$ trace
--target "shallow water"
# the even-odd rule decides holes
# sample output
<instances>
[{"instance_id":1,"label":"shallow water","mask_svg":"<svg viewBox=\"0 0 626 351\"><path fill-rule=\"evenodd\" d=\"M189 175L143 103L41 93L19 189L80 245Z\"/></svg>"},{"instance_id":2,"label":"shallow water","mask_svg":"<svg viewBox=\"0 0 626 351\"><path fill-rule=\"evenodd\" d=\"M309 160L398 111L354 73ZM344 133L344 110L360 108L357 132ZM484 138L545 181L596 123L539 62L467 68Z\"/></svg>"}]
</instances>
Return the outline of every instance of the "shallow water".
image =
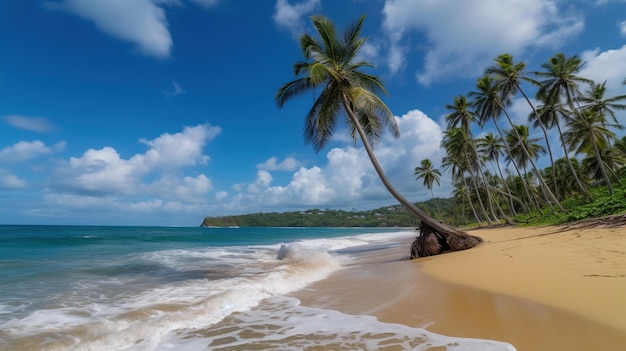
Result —
<instances>
[{"instance_id":1,"label":"shallow water","mask_svg":"<svg viewBox=\"0 0 626 351\"><path fill-rule=\"evenodd\" d=\"M488 340L461 339L432 334L423 329L381 322L370 316L352 316L332 310L301 306L298 300L288 295L353 263L360 253L394 244L398 239L415 236L412 230L349 228L166 228L132 227L12 226L0 226L0 349L9 350L360 350L514 350L510 345Z\"/></svg>"}]
</instances>

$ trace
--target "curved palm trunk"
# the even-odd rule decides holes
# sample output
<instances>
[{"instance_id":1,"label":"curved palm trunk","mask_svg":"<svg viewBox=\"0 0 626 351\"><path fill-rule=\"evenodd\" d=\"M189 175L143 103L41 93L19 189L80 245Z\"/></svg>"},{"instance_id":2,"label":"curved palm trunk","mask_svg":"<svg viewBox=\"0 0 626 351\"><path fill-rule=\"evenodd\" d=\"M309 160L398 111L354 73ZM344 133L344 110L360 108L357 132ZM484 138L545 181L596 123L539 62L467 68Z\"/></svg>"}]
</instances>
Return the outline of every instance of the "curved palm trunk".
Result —
<instances>
[{"instance_id":1,"label":"curved palm trunk","mask_svg":"<svg viewBox=\"0 0 626 351\"><path fill-rule=\"evenodd\" d=\"M552 202L557 205L560 211L566 212L560 203L556 198L545 182L538 169L536 165L525 146L522 143L521 147L529 161L534 172L537 177L540 184L540 188L544 196L547 200L548 204ZM516 135L517 139L521 141L521 137L507 112L505 110L505 115L512 127L513 131Z\"/></svg>"},{"instance_id":2,"label":"curved palm trunk","mask_svg":"<svg viewBox=\"0 0 626 351\"><path fill-rule=\"evenodd\" d=\"M576 171L573 166L573 165L569 157L565 141L562 132L558 119L555 124L556 124L559 134L564 153L564 157L573 176L580 190L586 198L588 202L592 202L593 200L585 188L580 180Z\"/></svg>"},{"instance_id":3,"label":"curved palm trunk","mask_svg":"<svg viewBox=\"0 0 626 351\"><path fill-rule=\"evenodd\" d=\"M490 217L485 208L479 189L476 179L478 178L473 174L475 173L471 170L471 166L468 169L474 190L480 209L490 225L494 224L491 217ZM465 153L466 162L468 162L468 166L470 165L469 161L469 157Z\"/></svg>"},{"instance_id":4,"label":"curved palm trunk","mask_svg":"<svg viewBox=\"0 0 626 351\"><path fill-rule=\"evenodd\" d=\"M463 178L463 182L465 186L465 191L463 191L463 194L467 197L468 203L477 223L481 223L482 221L478 215L476 209L473 205L471 198L470 187L467 183L467 179L465 177L461 177Z\"/></svg>"},{"instance_id":5,"label":"curved palm trunk","mask_svg":"<svg viewBox=\"0 0 626 351\"><path fill-rule=\"evenodd\" d=\"M557 186L556 173L554 163L553 155L546 128L538 114L534 106L519 84L517 84L518 89L521 93L531 108L536 119L542 130L548 151L551 167L551 175L553 180L554 188L553 190L556 194L558 191Z\"/></svg>"},{"instance_id":6,"label":"curved palm trunk","mask_svg":"<svg viewBox=\"0 0 626 351\"><path fill-rule=\"evenodd\" d=\"M482 238L470 235L462 231L444 224L430 217L407 199L402 196L389 181L376 157L364 131L356 115L350 106L348 97L344 96L343 101L344 107L349 117L360 137L367 154L378 176L383 184L393 197L403 205L407 211L417 217L422 222L420 227L423 236L426 234L434 234L440 242L444 240L450 250L453 251L468 249L476 246L483 242ZM411 258L417 258L412 248L411 253ZM438 254L442 251L437 252L432 252L429 254Z\"/></svg>"},{"instance_id":7,"label":"curved palm trunk","mask_svg":"<svg viewBox=\"0 0 626 351\"><path fill-rule=\"evenodd\" d=\"M525 203L520 199L512 194L509 189L509 191L508 193L496 188L497 187L492 187L493 190L508 198L509 198L511 203L514 201L518 202L522 207L524 209L527 211L527 207ZM515 215L516 215L515 211L513 211Z\"/></svg>"},{"instance_id":8,"label":"curved palm trunk","mask_svg":"<svg viewBox=\"0 0 626 351\"><path fill-rule=\"evenodd\" d=\"M485 186L484 186L487 197L488 204L491 214L493 217L494 221L499 223L501 221L500 220L496 214L494 208L493 203L493 199L491 194L490 187L489 183L485 176L485 175L481 170L482 167L479 161L478 161L477 165L479 166L478 172L480 176L480 178ZM477 159L477 161L479 156L477 151L473 142L472 143L472 148L475 154L476 154Z\"/></svg>"},{"instance_id":9,"label":"curved palm trunk","mask_svg":"<svg viewBox=\"0 0 626 351\"><path fill-rule=\"evenodd\" d=\"M601 171L607 185L609 192L609 193L612 197L614 194L614 190L612 184L604 166L604 163L601 156L595 137L593 133L590 133L590 135L596 159L599 164Z\"/></svg>"},{"instance_id":10,"label":"curved palm trunk","mask_svg":"<svg viewBox=\"0 0 626 351\"><path fill-rule=\"evenodd\" d=\"M586 198L588 202L593 202L593 200L586 188L584 187L571 163L566 147L566 145L563 137L558 119L556 121L557 128L559 132L561 141L564 151L567 162L580 190ZM566 97L568 105L573 114L577 114L577 110L573 104L573 100L571 95L569 89L566 88L565 93L566 91Z\"/></svg>"},{"instance_id":11,"label":"curved palm trunk","mask_svg":"<svg viewBox=\"0 0 626 351\"><path fill-rule=\"evenodd\" d=\"M507 183L505 179L499 163L499 159L496 159L496 164L502 183L507 191L510 204L512 213L516 217L517 213L513 204L513 194ZM523 209L524 213L528 213L528 209L526 205L522 202L520 200L522 207L522 211Z\"/></svg>"},{"instance_id":12,"label":"curved palm trunk","mask_svg":"<svg viewBox=\"0 0 626 351\"><path fill-rule=\"evenodd\" d=\"M513 157L510 148L506 142L503 142L508 155L515 169L517 174L520 178L526 195L530 202L530 205L533 205L531 198L530 191L526 182L526 180L522 175L517 164L513 161ZM502 140L504 141L504 136L502 131L499 126L496 119L494 119L494 124ZM543 215L543 213L540 207L535 206L539 213ZM505 108L502 106L502 111L508 116L508 113Z\"/></svg>"}]
</instances>

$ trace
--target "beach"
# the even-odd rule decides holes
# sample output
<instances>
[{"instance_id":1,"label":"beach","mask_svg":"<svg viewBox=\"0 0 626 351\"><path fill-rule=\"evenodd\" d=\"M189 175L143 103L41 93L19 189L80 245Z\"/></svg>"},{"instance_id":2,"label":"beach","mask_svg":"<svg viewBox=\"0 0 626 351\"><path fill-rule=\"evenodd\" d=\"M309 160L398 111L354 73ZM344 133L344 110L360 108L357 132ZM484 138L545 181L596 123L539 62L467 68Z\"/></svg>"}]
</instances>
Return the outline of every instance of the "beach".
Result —
<instances>
[{"instance_id":1,"label":"beach","mask_svg":"<svg viewBox=\"0 0 626 351\"><path fill-rule=\"evenodd\" d=\"M626 342L624 265L625 227L596 224L589 226L527 228L505 227L470 231L486 240L479 248L414 260L405 260L417 232L412 228L178 228L144 227L17 226L0 226L0 349L26 351L105 351L112 350L145 351L176 350L180 351L289 350L535 351L622 350Z\"/></svg>"},{"instance_id":2,"label":"beach","mask_svg":"<svg viewBox=\"0 0 626 351\"><path fill-rule=\"evenodd\" d=\"M333 309L353 315L364 314L376 316L380 321L424 328L430 331L449 336L496 340L510 343L519 351L623 350L626 343L626 227L619 216L611 220L589 221L562 226L528 227L511 226L468 231L485 239L485 243L474 249L408 261L401 259L408 254L410 240L390 249L374 251L361 257L360 263L336 272L327 279L315 283L294 295L305 305Z\"/></svg>"}]
</instances>

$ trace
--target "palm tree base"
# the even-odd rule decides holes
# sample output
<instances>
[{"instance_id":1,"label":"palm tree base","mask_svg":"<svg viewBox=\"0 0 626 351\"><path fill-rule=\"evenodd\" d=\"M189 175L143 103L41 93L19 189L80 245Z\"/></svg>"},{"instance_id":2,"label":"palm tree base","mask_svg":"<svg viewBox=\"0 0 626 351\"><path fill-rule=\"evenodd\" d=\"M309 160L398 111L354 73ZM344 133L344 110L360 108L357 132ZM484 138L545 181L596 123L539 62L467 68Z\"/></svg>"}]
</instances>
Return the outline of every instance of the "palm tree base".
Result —
<instances>
[{"instance_id":1,"label":"palm tree base","mask_svg":"<svg viewBox=\"0 0 626 351\"><path fill-rule=\"evenodd\" d=\"M461 231L438 232L423 222L421 222L419 229L420 234L416 238L411 245L410 255L409 259L413 259L421 257L431 256L448 252L459 251L469 249L479 245L485 241L482 238L470 235Z\"/></svg>"}]
</instances>

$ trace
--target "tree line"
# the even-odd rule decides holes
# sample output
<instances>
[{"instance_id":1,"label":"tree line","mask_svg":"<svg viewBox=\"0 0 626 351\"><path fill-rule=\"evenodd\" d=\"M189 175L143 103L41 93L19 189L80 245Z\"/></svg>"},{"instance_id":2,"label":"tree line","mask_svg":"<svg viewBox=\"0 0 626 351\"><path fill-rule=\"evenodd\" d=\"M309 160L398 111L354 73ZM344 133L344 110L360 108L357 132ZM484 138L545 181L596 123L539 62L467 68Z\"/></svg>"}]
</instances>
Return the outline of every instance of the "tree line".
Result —
<instances>
[{"instance_id":1,"label":"tree line","mask_svg":"<svg viewBox=\"0 0 626 351\"><path fill-rule=\"evenodd\" d=\"M539 71L527 72L525 62L515 62L511 54L499 55L476 83L475 90L454 97L453 102L445 106L449 113L445 118L447 125L441 144L446 153L441 162L441 168L451 175L454 188L452 198L459 203L462 217L481 223L495 224L509 221L517 216L534 213L538 215L551 215L572 211L562 205L568 201L580 204L591 204L594 200L591 189L601 186L607 190L609 196L615 195L615 184L622 188L626 171L626 137L618 138L615 132L625 128L617 119L615 111L626 109L626 95L607 96L606 82L600 83L578 75L584 63L577 55L568 57L558 52L542 65ZM430 159L425 159L414 170L415 175L431 192L435 183L440 184L441 171L434 167ZM515 98L521 98L529 105L531 112L528 117L528 124L514 124L509 111ZM498 133L488 132L480 137L473 137L472 128L482 130L490 121ZM549 166L540 170L536 163L540 156L549 157ZM532 137L529 125L542 132L540 137ZM566 156L554 159L557 148ZM557 143L550 139L551 131L557 138ZM535 89L529 92L522 86Z\"/></svg>"}]
</instances>

